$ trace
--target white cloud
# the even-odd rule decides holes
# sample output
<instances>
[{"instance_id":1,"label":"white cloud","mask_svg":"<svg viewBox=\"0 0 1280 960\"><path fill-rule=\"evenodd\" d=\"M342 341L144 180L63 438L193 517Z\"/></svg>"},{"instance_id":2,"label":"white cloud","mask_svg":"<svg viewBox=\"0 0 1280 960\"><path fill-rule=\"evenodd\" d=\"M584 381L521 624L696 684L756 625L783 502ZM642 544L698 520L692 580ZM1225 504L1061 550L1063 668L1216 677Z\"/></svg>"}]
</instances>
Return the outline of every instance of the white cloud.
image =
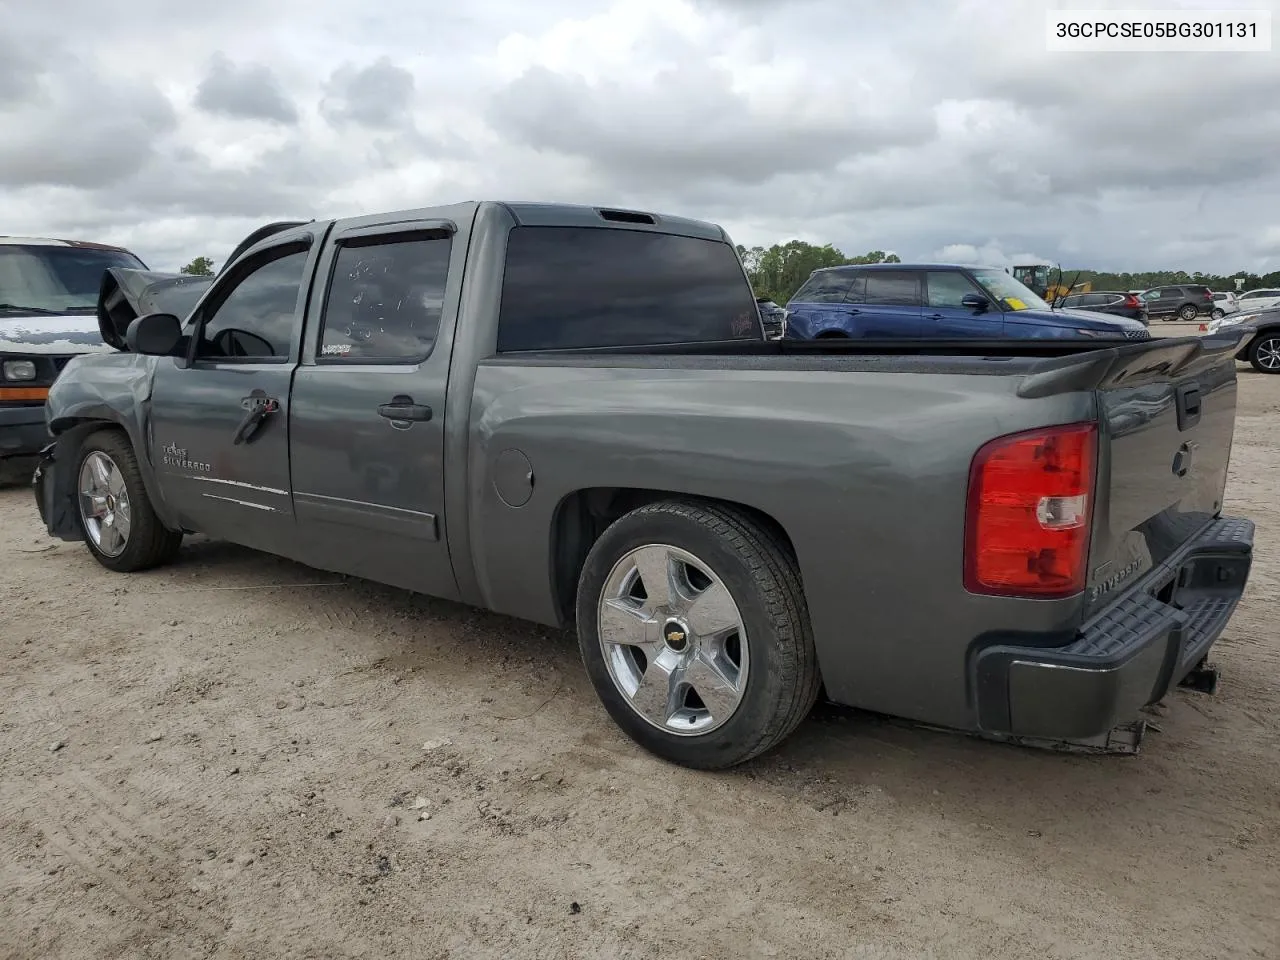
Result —
<instances>
[{"instance_id":1,"label":"white cloud","mask_svg":"<svg viewBox=\"0 0 1280 960\"><path fill-rule=\"evenodd\" d=\"M484 197L605 202L714 219L747 245L803 238L849 251L893 250L906 259L943 258L1007 264L1029 250L1067 266L1227 270L1280 268L1280 171L1273 159L1280 132L1280 63L1274 56L1053 54L1043 50L1043 0L1010 5L980 0L916 0L880 7L815 0L553 0L535 5L504 0L451 8L399 0L354 8L347 0L222 0L196 17L164 0L135 0L129 17L105 17L91 0L61 0L56 4L9 5L0 42L0 193L7 231L121 241L158 267L173 267L200 253L219 259L254 225L277 218L341 215Z\"/></svg>"}]
</instances>

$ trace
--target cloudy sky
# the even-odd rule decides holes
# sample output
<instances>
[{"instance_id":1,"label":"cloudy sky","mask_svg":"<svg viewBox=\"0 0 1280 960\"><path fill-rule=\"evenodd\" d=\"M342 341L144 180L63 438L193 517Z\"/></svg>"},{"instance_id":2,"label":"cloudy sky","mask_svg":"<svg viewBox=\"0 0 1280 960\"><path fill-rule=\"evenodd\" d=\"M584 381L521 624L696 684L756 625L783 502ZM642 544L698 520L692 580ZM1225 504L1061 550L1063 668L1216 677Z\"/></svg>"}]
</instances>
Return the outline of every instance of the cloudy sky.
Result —
<instances>
[{"instance_id":1,"label":"cloudy sky","mask_svg":"<svg viewBox=\"0 0 1280 960\"><path fill-rule=\"evenodd\" d=\"M469 199L568 200L651 209L715 220L748 246L796 238L836 244L849 253L885 248L907 258L996 260L1025 253L1097 268L1280 269L1280 54L1086 54L1045 52L1044 0L903 0L874 4L835 0L478 0L456 6L436 0L223 0L200 4L131 0L112 16L100 0L0 0L0 231L122 242L156 269L172 269L202 253L219 261L245 233L268 219L338 216ZM1280 2L1093 1L1052 6L1277 8Z\"/></svg>"}]
</instances>

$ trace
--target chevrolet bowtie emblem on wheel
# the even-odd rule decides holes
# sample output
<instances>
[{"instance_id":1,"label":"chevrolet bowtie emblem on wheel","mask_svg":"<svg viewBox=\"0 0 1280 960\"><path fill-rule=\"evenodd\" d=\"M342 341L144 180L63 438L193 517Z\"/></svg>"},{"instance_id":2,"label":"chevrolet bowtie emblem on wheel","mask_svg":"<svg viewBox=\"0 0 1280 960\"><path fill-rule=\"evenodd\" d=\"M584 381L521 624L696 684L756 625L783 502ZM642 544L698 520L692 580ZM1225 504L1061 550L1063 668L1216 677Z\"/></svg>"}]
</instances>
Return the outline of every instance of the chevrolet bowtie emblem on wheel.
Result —
<instances>
[{"instance_id":1,"label":"chevrolet bowtie emblem on wheel","mask_svg":"<svg viewBox=\"0 0 1280 960\"><path fill-rule=\"evenodd\" d=\"M686 636L684 632L679 630L672 630L666 634L667 641L673 645L677 645L681 643L685 640Z\"/></svg>"}]
</instances>

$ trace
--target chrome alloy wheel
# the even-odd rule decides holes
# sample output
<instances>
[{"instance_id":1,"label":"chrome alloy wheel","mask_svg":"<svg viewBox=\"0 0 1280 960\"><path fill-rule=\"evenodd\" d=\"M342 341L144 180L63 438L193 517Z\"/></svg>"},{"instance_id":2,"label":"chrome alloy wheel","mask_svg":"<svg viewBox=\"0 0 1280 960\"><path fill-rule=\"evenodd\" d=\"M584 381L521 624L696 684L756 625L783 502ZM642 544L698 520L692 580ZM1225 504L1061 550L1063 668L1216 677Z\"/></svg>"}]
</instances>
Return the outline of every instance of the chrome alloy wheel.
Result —
<instances>
[{"instance_id":1,"label":"chrome alloy wheel","mask_svg":"<svg viewBox=\"0 0 1280 960\"><path fill-rule=\"evenodd\" d=\"M120 555L128 545L131 523L131 507L123 475L113 460L105 453L95 450L88 454L81 465L78 484L80 512L86 534L96 549L105 556L114 558Z\"/></svg>"},{"instance_id":2,"label":"chrome alloy wheel","mask_svg":"<svg viewBox=\"0 0 1280 960\"><path fill-rule=\"evenodd\" d=\"M1280 339L1274 338L1269 338L1257 345L1256 354L1258 365L1269 371L1280 370Z\"/></svg>"},{"instance_id":3,"label":"chrome alloy wheel","mask_svg":"<svg viewBox=\"0 0 1280 960\"><path fill-rule=\"evenodd\" d=\"M614 566L607 579L598 608L598 633L608 673L619 692L642 719L667 733L685 736L706 734L726 723L740 706L748 681L749 655L743 618L726 585L695 555L670 545L653 544L640 547L625 554Z\"/></svg>"}]
</instances>

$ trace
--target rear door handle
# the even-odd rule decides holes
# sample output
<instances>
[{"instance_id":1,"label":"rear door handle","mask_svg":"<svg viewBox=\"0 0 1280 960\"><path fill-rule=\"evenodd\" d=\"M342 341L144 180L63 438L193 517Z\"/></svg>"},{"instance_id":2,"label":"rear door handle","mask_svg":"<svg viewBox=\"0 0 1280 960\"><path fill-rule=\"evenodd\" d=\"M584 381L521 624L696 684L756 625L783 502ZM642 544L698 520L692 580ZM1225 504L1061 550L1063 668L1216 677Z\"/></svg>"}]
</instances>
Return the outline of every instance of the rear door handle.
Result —
<instances>
[{"instance_id":1,"label":"rear door handle","mask_svg":"<svg viewBox=\"0 0 1280 960\"><path fill-rule=\"evenodd\" d=\"M414 421L421 422L430 421L433 415L431 407L427 405L414 403L412 397L405 395L397 395L388 403L379 405L377 411L379 415L393 421Z\"/></svg>"}]
</instances>

